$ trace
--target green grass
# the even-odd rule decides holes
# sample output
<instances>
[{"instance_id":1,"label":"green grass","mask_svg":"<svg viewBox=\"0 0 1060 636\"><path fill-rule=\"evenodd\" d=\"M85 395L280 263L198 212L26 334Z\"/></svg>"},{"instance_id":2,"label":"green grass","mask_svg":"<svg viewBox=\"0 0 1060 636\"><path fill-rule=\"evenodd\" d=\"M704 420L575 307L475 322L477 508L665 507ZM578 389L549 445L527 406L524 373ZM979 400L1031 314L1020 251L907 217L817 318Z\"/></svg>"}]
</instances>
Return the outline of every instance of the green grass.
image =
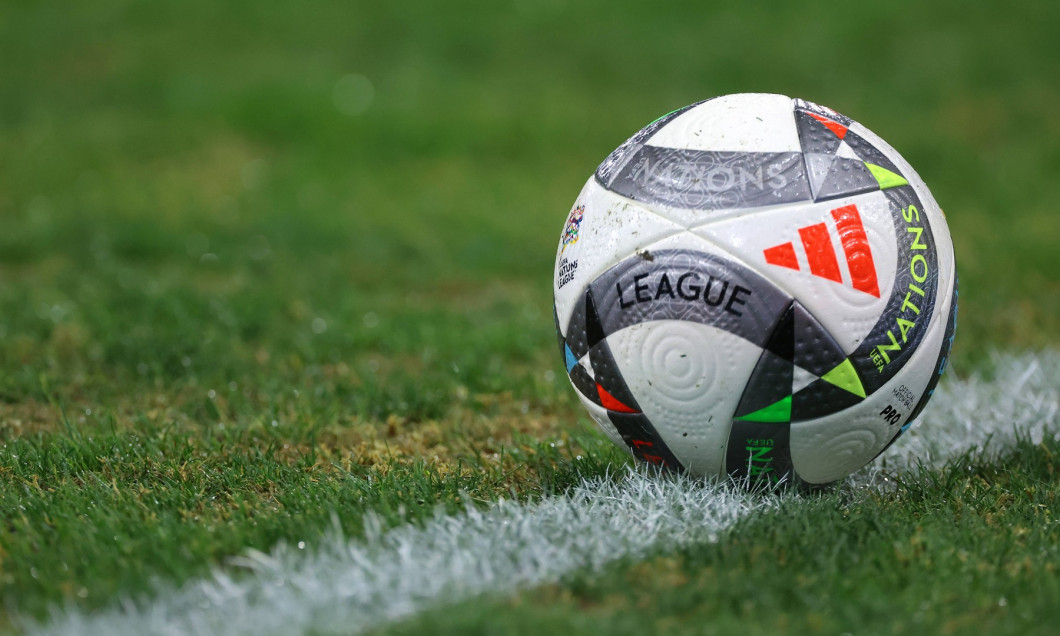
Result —
<instances>
[{"instance_id":1,"label":"green grass","mask_svg":"<svg viewBox=\"0 0 1060 636\"><path fill-rule=\"evenodd\" d=\"M366 466L361 458L335 450L332 457L317 456L338 445L304 440L302 449L291 449L288 443L297 433L279 434L235 428L195 436L163 426L148 436L139 431L92 431L92 437L57 435L18 439L6 444L0 470L5 482L0 498L5 514L4 587L17 595L3 597L22 613L39 613L62 595L93 606L140 589L150 580L181 580L208 573L207 566L251 548L266 550L280 540L313 546L324 531L337 524L350 536L360 536L367 514L386 527L402 523L420 523L440 512L454 513L470 503L560 491L589 474L600 474L617 453L607 446L574 463L570 454L543 441L519 440L496 457L468 443L461 459L441 465L425 460L399 461L388 457ZM461 432L449 430L449 444L457 444Z\"/></svg>"},{"instance_id":2,"label":"green grass","mask_svg":"<svg viewBox=\"0 0 1060 636\"><path fill-rule=\"evenodd\" d=\"M39 617L53 603L98 608L159 581L181 582L249 548L314 539L336 518L354 533L366 513L414 523L438 505L457 507L459 492L481 501L554 492L621 457L591 433L558 364L552 330L550 278L556 239L571 201L599 161L628 135L662 113L711 95L758 90L788 93L828 104L875 129L917 167L950 217L961 276L961 318L953 367L959 372L981 366L987 350L1056 347L1060 330L1058 238L1060 57L1054 43L1060 12L1054 4L932 3L797 5L625 7L607 3L432 4L213 2L156 3L109 0L87 4L7 1L0 9L0 305L0 627L15 610ZM933 493L916 481L891 497L859 504L851 516L907 532ZM528 597L527 614L553 607L560 623L577 614L563 587ZM1009 458L1006 478L1056 493L1035 459ZM721 546L680 554L671 569L699 582ZM984 542L985 559L1036 560L1035 546ZM351 74L370 78L374 97L362 113L349 93ZM1027 604L1044 603L1056 575L1034 571ZM744 567L756 584L793 587L794 568L775 575ZM590 615L618 629L625 610L600 602ZM812 612L796 604L776 605L796 625L808 625ZM582 583L571 588L583 598L625 592ZM836 521L826 500L797 514ZM739 605L714 606L733 622L751 618ZM918 600L898 594L896 614L914 615ZM668 598L673 590L654 582L635 593ZM674 607L674 621L704 621L706 615ZM850 533L838 520L820 542ZM967 506L983 518L993 509L977 499ZM962 538L983 539L993 531L978 526ZM944 558L936 536L923 553ZM618 581L640 566L626 564L612 573ZM1018 499L1005 510L1034 512ZM975 459L973 472L995 465Z\"/></svg>"}]
</instances>

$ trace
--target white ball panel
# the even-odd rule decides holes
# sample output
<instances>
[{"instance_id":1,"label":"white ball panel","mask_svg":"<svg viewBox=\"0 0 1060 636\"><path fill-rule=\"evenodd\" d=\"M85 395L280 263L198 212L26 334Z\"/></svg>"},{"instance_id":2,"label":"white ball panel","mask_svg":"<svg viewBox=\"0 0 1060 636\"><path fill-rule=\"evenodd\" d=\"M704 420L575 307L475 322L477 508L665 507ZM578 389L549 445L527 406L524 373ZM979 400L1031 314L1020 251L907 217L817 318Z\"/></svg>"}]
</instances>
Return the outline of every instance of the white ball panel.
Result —
<instances>
[{"instance_id":1,"label":"white ball panel","mask_svg":"<svg viewBox=\"0 0 1060 636\"><path fill-rule=\"evenodd\" d=\"M681 463L693 474L716 475L723 473L725 447L729 433L731 419L747 381L761 353L758 347L739 337L714 327L687 321L663 320L637 324L608 336L608 342L628 386L644 413Z\"/></svg>"},{"instance_id":2,"label":"white ball panel","mask_svg":"<svg viewBox=\"0 0 1060 636\"><path fill-rule=\"evenodd\" d=\"M576 241L565 246L561 237L556 256L553 281L557 314L561 327L565 328L577 302L581 300L586 286L602 272L633 254L640 248L664 237L683 231L683 227L671 222L633 201L604 189L591 177L583 188L572 208L585 206Z\"/></svg>"},{"instance_id":3,"label":"white ball panel","mask_svg":"<svg viewBox=\"0 0 1060 636\"><path fill-rule=\"evenodd\" d=\"M736 94L712 99L680 115L650 138L647 143L654 146L683 149L737 152L798 152L800 146L794 115L792 99L783 95L767 94Z\"/></svg>"}]
</instances>

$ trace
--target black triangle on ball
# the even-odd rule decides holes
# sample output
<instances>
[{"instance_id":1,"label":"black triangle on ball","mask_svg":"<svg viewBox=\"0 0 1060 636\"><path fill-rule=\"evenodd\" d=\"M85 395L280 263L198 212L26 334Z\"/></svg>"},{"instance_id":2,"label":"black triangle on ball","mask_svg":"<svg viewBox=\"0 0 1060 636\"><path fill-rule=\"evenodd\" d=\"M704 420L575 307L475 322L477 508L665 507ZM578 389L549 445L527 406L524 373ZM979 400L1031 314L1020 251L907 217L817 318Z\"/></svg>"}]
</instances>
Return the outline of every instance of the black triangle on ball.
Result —
<instances>
[{"instance_id":1,"label":"black triangle on ball","mask_svg":"<svg viewBox=\"0 0 1060 636\"><path fill-rule=\"evenodd\" d=\"M600 405L601 401L600 396L597 390L597 386L595 381L581 364L576 364L570 369L569 376L572 383L579 392L585 397L594 403Z\"/></svg>"},{"instance_id":2,"label":"black triangle on ball","mask_svg":"<svg viewBox=\"0 0 1060 636\"><path fill-rule=\"evenodd\" d=\"M586 343L589 350L606 337L603 327L601 323L591 289L587 289L585 297L585 323Z\"/></svg>"},{"instance_id":3,"label":"black triangle on ball","mask_svg":"<svg viewBox=\"0 0 1060 636\"><path fill-rule=\"evenodd\" d=\"M763 352L746 385L735 413L735 417L739 418L757 411L791 395L794 370L793 364L767 349Z\"/></svg>"},{"instance_id":4,"label":"black triangle on ball","mask_svg":"<svg viewBox=\"0 0 1060 636\"><path fill-rule=\"evenodd\" d=\"M827 330L815 319L804 306L795 301L793 305L794 323L794 354L792 359L796 365L818 376L823 376L840 364L846 359L846 355L842 349Z\"/></svg>"},{"instance_id":5,"label":"black triangle on ball","mask_svg":"<svg viewBox=\"0 0 1060 636\"><path fill-rule=\"evenodd\" d=\"M788 362L793 362L795 354L795 332L796 320L795 307L798 303L792 303L774 327L769 339L764 348Z\"/></svg>"},{"instance_id":6,"label":"black triangle on ball","mask_svg":"<svg viewBox=\"0 0 1060 636\"><path fill-rule=\"evenodd\" d=\"M862 397L819 378L793 395L791 409L791 421L802 421L830 415L855 405L862 401Z\"/></svg>"}]
</instances>

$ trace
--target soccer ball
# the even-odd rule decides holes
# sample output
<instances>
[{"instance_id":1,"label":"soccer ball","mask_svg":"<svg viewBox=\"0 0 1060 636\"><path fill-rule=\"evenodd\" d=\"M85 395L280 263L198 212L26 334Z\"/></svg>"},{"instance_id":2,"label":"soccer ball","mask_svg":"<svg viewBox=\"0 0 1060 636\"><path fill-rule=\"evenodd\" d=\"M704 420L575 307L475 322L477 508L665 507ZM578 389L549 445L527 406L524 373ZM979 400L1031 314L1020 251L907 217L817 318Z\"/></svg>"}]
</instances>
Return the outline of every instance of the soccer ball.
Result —
<instances>
[{"instance_id":1,"label":"soccer ball","mask_svg":"<svg viewBox=\"0 0 1060 636\"><path fill-rule=\"evenodd\" d=\"M667 114L646 126L608 156L581 190L566 220L557 251L554 276L555 317L562 360L579 399L607 436L645 462L704 476L726 476L756 483L828 484L864 467L900 436L924 407L946 365L956 323L957 280L951 239L942 211L917 173L892 147L859 123L818 104L774 94L736 94L703 101Z\"/></svg>"}]
</instances>

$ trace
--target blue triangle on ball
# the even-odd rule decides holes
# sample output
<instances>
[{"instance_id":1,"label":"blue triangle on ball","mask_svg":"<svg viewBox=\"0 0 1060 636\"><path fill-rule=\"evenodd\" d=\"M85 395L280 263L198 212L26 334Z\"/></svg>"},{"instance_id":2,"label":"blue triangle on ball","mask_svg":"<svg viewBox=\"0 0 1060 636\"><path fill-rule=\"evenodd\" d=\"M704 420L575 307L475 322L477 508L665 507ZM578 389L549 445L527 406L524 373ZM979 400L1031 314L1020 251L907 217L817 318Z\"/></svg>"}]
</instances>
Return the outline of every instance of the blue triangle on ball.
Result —
<instances>
[{"instance_id":1,"label":"blue triangle on ball","mask_svg":"<svg viewBox=\"0 0 1060 636\"><path fill-rule=\"evenodd\" d=\"M565 362L568 375L574 366L578 364L577 358L574 355L569 345L564 343Z\"/></svg>"}]
</instances>

